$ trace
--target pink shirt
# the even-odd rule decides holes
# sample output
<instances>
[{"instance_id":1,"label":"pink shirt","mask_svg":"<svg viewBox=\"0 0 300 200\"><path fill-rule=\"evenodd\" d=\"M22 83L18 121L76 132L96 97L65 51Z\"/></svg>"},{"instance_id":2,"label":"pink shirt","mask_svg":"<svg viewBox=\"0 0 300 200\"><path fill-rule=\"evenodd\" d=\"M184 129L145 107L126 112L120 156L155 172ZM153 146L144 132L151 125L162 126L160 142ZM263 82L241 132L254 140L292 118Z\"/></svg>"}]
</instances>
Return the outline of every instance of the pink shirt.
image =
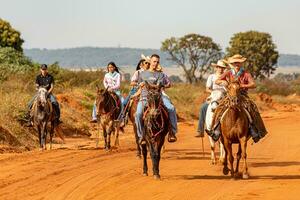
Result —
<instances>
[{"instance_id":1,"label":"pink shirt","mask_svg":"<svg viewBox=\"0 0 300 200\"><path fill-rule=\"evenodd\" d=\"M245 71L240 75L238 76L238 80L240 84L249 84L249 83L254 81L252 76L249 72ZM232 70L230 70L226 72L221 75L220 78L221 80L225 80L229 81L235 79L235 75L233 74ZM249 89L247 88L242 88L247 91Z\"/></svg>"},{"instance_id":2,"label":"pink shirt","mask_svg":"<svg viewBox=\"0 0 300 200\"><path fill-rule=\"evenodd\" d=\"M120 89L121 75L119 73L115 72L111 73L106 73L104 77L103 82L105 88L109 87L110 88L113 90L118 90Z\"/></svg>"}]
</instances>

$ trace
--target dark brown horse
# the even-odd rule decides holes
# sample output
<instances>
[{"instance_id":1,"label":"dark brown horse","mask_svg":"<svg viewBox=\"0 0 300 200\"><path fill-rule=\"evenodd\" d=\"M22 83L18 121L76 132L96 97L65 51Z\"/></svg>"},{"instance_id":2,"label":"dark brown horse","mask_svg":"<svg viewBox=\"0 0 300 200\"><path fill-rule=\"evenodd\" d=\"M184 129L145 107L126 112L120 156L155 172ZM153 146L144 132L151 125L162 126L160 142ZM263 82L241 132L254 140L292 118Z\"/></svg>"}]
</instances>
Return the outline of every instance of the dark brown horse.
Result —
<instances>
[{"instance_id":1,"label":"dark brown horse","mask_svg":"<svg viewBox=\"0 0 300 200\"><path fill-rule=\"evenodd\" d=\"M137 126L135 122L135 117L137 106L139 99L138 97L134 97L129 103L128 101L128 116L131 122L132 122L134 134L135 135L135 139L137 148L137 152L136 154L138 158L141 158L141 148L139 144L139 138L137 134ZM125 109L127 109L126 107Z\"/></svg>"},{"instance_id":2,"label":"dark brown horse","mask_svg":"<svg viewBox=\"0 0 300 200\"><path fill-rule=\"evenodd\" d=\"M119 146L119 128L118 123L115 123L115 120L117 120L119 115L121 111L121 102L119 98L115 93L107 91L109 90L107 89L99 89L98 87L97 91L96 104L97 115L100 119L100 123L103 130L104 146L105 150L110 150L111 146L111 134L115 134L115 146Z\"/></svg>"},{"instance_id":3,"label":"dark brown horse","mask_svg":"<svg viewBox=\"0 0 300 200\"><path fill-rule=\"evenodd\" d=\"M54 113L51 102L50 101L47 97L48 96L47 89L41 86L38 90L37 94L36 99L33 104L31 113L33 120L33 124L36 128L38 132L40 148L46 150L47 148L46 146L48 129L47 126L50 121L50 149L52 149L52 140L54 133L55 124Z\"/></svg>"},{"instance_id":4,"label":"dark brown horse","mask_svg":"<svg viewBox=\"0 0 300 200\"><path fill-rule=\"evenodd\" d=\"M148 100L148 104L145 109L144 115L144 119L145 135L146 144L141 145L142 149L143 159L143 175L148 176L147 154L147 150L149 150L152 161L153 171L153 175L155 179L160 179L159 169L159 165L161 156L161 150L164 144L165 137L170 130L170 124L167 111L163 105L160 89L148 89L148 94L147 98Z\"/></svg>"},{"instance_id":5,"label":"dark brown horse","mask_svg":"<svg viewBox=\"0 0 300 200\"><path fill-rule=\"evenodd\" d=\"M227 100L228 104L227 108L222 117L220 122L221 124L221 140L224 145L225 149L225 156L223 172L226 176L230 170L231 177L238 177L239 169L239 162L242 157L244 161L243 172L242 178L246 179L249 177L248 172L248 168L246 159L247 157L246 148L247 150L247 142L250 137L249 126L249 120L246 109L241 102L243 98L241 92L239 83L236 81L232 81L234 82L229 83L227 96L224 101ZM232 144L238 144L237 161L235 171L233 166L234 158L232 148ZM228 167L228 158L230 165L230 169Z\"/></svg>"}]
</instances>

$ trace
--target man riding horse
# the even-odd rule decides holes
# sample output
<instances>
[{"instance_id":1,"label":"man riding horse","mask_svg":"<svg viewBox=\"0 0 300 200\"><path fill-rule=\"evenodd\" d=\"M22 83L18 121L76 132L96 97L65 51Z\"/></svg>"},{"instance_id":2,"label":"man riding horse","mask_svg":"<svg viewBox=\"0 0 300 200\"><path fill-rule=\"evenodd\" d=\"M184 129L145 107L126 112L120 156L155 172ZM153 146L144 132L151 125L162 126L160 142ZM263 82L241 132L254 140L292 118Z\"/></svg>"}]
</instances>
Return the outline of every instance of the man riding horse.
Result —
<instances>
[{"instance_id":1,"label":"man riding horse","mask_svg":"<svg viewBox=\"0 0 300 200\"><path fill-rule=\"evenodd\" d=\"M250 73L245 70L242 66L246 59L242 56L238 54L228 58L227 63L232 69L226 72L216 80L216 84L227 84L232 81L238 81L242 95L240 100L242 100L245 106L245 108L248 113L249 121L252 122L249 127L250 133L254 142L257 142L267 134L267 131L264 124L257 107L253 101L248 97L248 90L257 87ZM227 109L227 106L221 103L215 111L215 114L212 126L214 130L209 133L214 140L218 140L221 134L220 131L220 122L224 113Z\"/></svg>"},{"instance_id":2,"label":"man riding horse","mask_svg":"<svg viewBox=\"0 0 300 200\"><path fill-rule=\"evenodd\" d=\"M56 99L52 92L54 88L54 80L53 76L48 73L48 68L46 64L42 64L40 68L40 72L42 72L36 77L35 86L36 84L36 89L37 91L40 87L44 87L47 90L48 96L55 112L55 123L57 124L61 123L60 118L60 108L59 104ZM32 119L31 110L35 100L36 100L36 94L31 100L29 103L28 108L28 113L29 119L28 126L32 126Z\"/></svg>"},{"instance_id":3,"label":"man riding horse","mask_svg":"<svg viewBox=\"0 0 300 200\"><path fill-rule=\"evenodd\" d=\"M138 82L141 89L140 99L138 103L137 108L135 120L137 125L137 132L139 137L139 141L141 144L144 140L144 134L143 113L144 109L147 104L147 97L148 91L146 86L145 85L146 82L152 85L156 85L162 87L167 88L171 86L170 83L166 83L166 79L164 74L160 72L157 72L156 69L159 64L160 57L158 55L154 54L150 57L150 65L149 70L142 71L140 74ZM177 124L176 111L174 107L171 103L169 98L164 98L163 96L163 103L168 112L169 119L172 125L172 127L169 133L168 141L171 142L175 142L177 139L175 135L177 131Z\"/></svg>"}]
</instances>

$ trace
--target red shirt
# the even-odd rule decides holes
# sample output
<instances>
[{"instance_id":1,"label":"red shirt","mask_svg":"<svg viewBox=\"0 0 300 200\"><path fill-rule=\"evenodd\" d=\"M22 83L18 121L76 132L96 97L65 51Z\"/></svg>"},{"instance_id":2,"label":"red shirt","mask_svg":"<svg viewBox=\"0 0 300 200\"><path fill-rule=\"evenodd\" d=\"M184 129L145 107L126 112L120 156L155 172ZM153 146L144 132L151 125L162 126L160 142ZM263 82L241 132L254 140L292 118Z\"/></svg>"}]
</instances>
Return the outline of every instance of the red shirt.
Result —
<instances>
[{"instance_id":1,"label":"red shirt","mask_svg":"<svg viewBox=\"0 0 300 200\"><path fill-rule=\"evenodd\" d=\"M251 74L249 72L245 71L243 72L238 76L238 80L240 84L250 84L248 83L253 82L253 78ZM233 74L232 70L230 70L226 72L220 76L220 79L222 80L226 80L228 81L233 80L237 77ZM247 91L249 89L247 88L242 88Z\"/></svg>"}]
</instances>

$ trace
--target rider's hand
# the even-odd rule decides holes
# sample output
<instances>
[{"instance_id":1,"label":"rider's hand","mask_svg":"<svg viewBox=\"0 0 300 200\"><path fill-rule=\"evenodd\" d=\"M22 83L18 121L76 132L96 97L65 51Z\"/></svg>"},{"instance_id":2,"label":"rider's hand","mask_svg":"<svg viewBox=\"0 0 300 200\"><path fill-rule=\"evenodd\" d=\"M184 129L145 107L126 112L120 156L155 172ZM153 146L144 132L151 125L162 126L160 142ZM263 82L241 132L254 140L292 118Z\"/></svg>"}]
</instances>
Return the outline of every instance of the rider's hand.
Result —
<instances>
[{"instance_id":1,"label":"rider's hand","mask_svg":"<svg viewBox=\"0 0 300 200\"><path fill-rule=\"evenodd\" d=\"M145 85L144 81L143 83L142 81L139 85L140 87L144 87Z\"/></svg>"},{"instance_id":2,"label":"rider's hand","mask_svg":"<svg viewBox=\"0 0 300 200\"><path fill-rule=\"evenodd\" d=\"M110 88L108 88L108 91L110 92L114 91Z\"/></svg>"}]
</instances>

